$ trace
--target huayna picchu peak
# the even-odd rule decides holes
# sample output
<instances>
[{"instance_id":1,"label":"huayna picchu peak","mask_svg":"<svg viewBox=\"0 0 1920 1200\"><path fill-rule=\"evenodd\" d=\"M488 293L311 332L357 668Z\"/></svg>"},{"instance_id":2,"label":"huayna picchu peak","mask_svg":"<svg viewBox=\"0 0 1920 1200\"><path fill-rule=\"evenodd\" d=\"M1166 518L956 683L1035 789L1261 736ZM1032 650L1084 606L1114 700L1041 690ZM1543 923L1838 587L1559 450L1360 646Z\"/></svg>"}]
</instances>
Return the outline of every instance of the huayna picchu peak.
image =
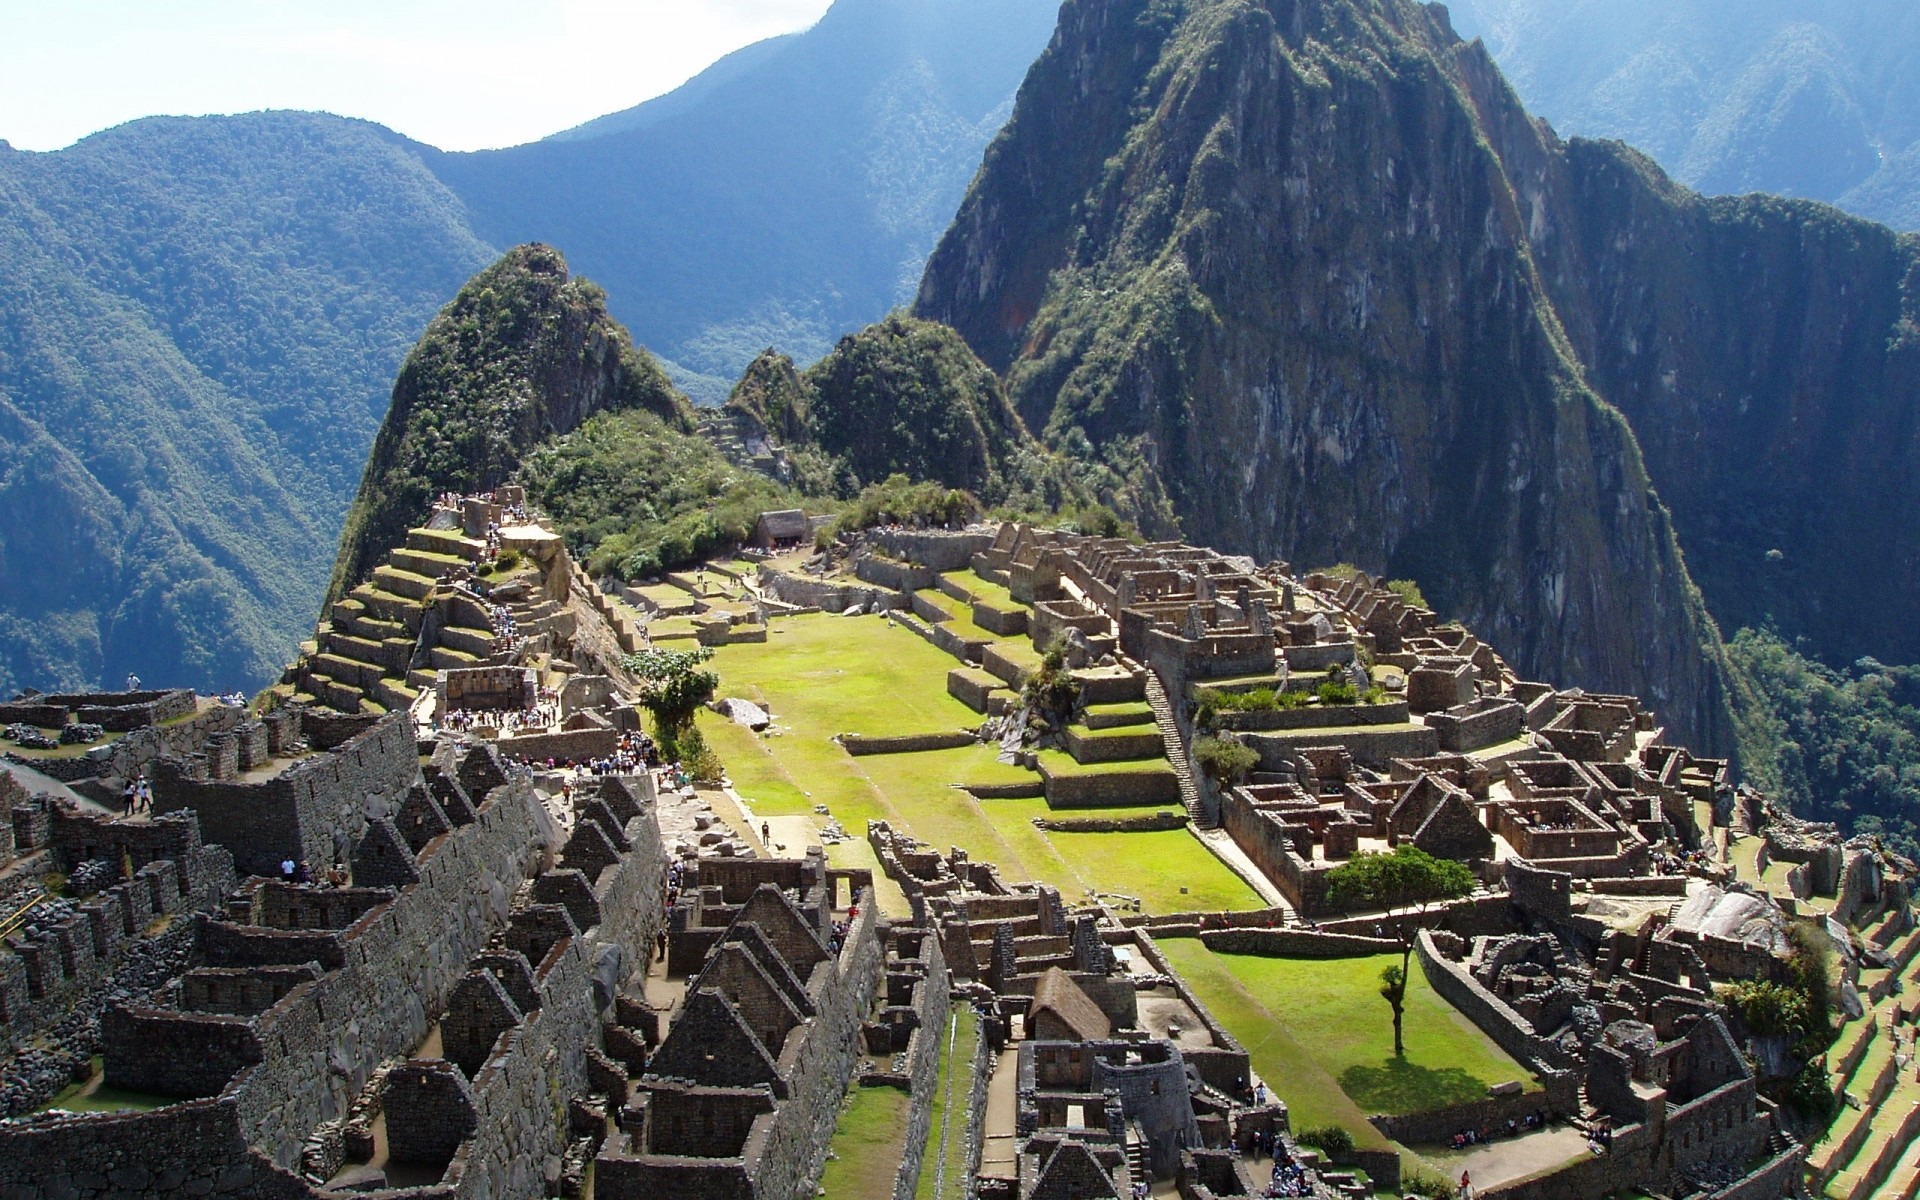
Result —
<instances>
[{"instance_id":1,"label":"huayna picchu peak","mask_svg":"<svg viewBox=\"0 0 1920 1200\"><path fill-rule=\"evenodd\" d=\"M1899 189L1912 130L1875 108L1919 27L1885 7L1618 3L1582 66L1565 49L1595 4L1463 0L1490 42L1460 38L1446 6L1399 0L869 0L604 13L563 63L538 49L554 14L464 10L459 53L512 52L497 100L565 112L624 28L646 28L636 80L719 29L813 6L815 27L737 49L672 93L525 146L455 155L321 112L139 120L53 153L1 154L0 449L0 1200L678 1200L1915 1200L1920 1190L1920 1084L1913 1075L1919 958L1920 527L1920 240L1809 200L1699 195L1674 181L1870 172L1857 137L1789 154L1792 130L1879 130L1878 193ZM1527 95L1585 96L1656 145L1566 138L1522 105L1494 55L1511 55ZM342 33L282 39L310 57L391 44L393 14L327 13ZM193 46L175 65L212 88L233 65ZM412 30L408 53L450 55L454 33Z\"/></svg>"}]
</instances>

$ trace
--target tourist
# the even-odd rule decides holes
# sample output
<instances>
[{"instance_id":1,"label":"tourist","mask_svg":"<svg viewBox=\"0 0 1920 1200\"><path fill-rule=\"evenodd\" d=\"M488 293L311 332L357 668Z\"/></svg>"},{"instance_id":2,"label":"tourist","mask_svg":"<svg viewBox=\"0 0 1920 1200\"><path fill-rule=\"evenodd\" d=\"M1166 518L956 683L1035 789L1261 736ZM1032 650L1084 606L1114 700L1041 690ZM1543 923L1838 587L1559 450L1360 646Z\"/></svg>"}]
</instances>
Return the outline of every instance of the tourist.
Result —
<instances>
[{"instance_id":1,"label":"tourist","mask_svg":"<svg viewBox=\"0 0 1920 1200\"><path fill-rule=\"evenodd\" d=\"M763 820L760 831L763 845L770 848L771 847L770 832L770 826L769 822Z\"/></svg>"},{"instance_id":2,"label":"tourist","mask_svg":"<svg viewBox=\"0 0 1920 1200\"><path fill-rule=\"evenodd\" d=\"M1458 1195L1460 1200L1473 1200L1473 1191L1469 1172L1464 1170L1460 1178Z\"/></svg>"},{"instance_id":3,"label":"tourist","mask_svg":"<svg viewBox=\"0 0 1920 1200\"><path fill-rule=\"evenodd\" d=\"M133 781L129 781L126 785L123 795L123 816L131 816L135 814L138 794L137 787Z\"/></svg>"},{"instance_id":4,"label":"tourist","mask_svg":"<svg viewBox=\"0 0 1920 1200\"><path fill-rule=\"evenodd\" d=\"M293 859L289 858L281 860L280 868L283 881L291 882L293 880L297 865Z\"/></svg>"},{"instance_id":5,"label":"tourist","mask_svg":"<svg viewBox=\"0 0 1920 1200\"><path fill-rule=\"evenodd\" d=\"M311 873L309 865L304 859L296 864L294 871L293 881L300 884L306 884L311 882Z\"/></svg>"},{"instance_id":6,"label":"tourist","mask_svg":"<svg viewBox=\"0 0 1920 1200\"><path fill-rule=\"evenodd\" d=\"M130 672L126 678L126 692L138 692L141 688L141 679L135 674Z\"/></svg>"},{"instance_id":7,"label":"tourist","mask_svg":"<svg viewBox=\"0 0 1920 1200\"><path fill-rule=\"evenodd\" d=\"M152 802L152 792L150 783L143 774L136 780L136 809L140 812L151 812Z\"/></svg>"}]
</instances>

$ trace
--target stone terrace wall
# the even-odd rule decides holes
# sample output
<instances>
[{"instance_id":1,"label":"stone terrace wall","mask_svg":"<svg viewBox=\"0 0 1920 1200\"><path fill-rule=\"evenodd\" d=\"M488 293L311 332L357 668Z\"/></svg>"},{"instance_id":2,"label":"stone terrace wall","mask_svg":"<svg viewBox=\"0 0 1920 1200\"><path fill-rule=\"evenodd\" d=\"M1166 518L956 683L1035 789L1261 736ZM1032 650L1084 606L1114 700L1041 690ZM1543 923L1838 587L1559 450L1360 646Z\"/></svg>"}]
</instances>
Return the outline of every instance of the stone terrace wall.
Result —
<instances>
[{"instance_id":1,"label":"stone terrace wall","mask_svg":"<svg viewBox=\"0 0 1920 1200\"><path fill-rule=\"evenodd\" d=\"M195 811L208 837L233 848L238 869L258 875L277 875L279 862L288 857L320 864L348 858L366 820L394 813L419 773L418 749L406 714L393 714L329 751L295 763L276 777L259 783L223 782L194 778L185 761L163 761L155 777L154 812Z\"/></svg>"},{"instance_id":2,"label":"stone terrace wall","mask_svg":"<svg viewBox=\"0 0 1920 1200\"><path fill-rule=\"evenodd\" d=\"M480 808L475 822L429 842L418 858L420 882L403 889L393 903L364 917L344 939L344 967L294 991L256 1023L267 1057L230 1087L249 1140L284 1166L296 1163L304 1140L318 1123L341 1116L377 1065L385 1058L410 1053L423 1039L451 989L504 916L510 896L526 874L539 832L530 787L520 782L495 790Z\"/></svg>"},{"instance_id":3,"label":"stone terrace wall","mask_svg":"<svg viewBox=\"0 0 1920 1200\"><path fill-rule=\"evenodd\" d=\"M1199 939L1214 951L1275 957L1331 959L1369 956L1400 951L1399 943L1388 939L1287 928L1275 929L1244 928L1200 931Z\"/></svg>"},{"instance_id":4,"label":"stone terrace wall","mask_svg":"<svg viewBox=\"0 0 1920 1200\"><path fill-rule=\"evenodd\" d=\"M1437 950L1430 931L1422 930L1415 939L1415 955L1432 987L1510 1055L1538 1073L1568 1069L1574 1065L1562 1049L1534 1032L1529 1022L1472 977L1463 965L1450 960Z\"/></svg>"},{"instance_id":5,"label":"stone terrace wall","mask_svg":"<svg viewBox=\"0 0 1920 1200\"><path fill-rule=\"evenodd\" d=\"M82 1118L0 1124L0 1194L11 1200L125 1200L142 1197L227 1196L256 1200L306 1200L312 1194L299 1180L248 1153L240 1134L232 1100L195 1101L148 1113L98 1114Z\"/></svg>"}]
</instances>

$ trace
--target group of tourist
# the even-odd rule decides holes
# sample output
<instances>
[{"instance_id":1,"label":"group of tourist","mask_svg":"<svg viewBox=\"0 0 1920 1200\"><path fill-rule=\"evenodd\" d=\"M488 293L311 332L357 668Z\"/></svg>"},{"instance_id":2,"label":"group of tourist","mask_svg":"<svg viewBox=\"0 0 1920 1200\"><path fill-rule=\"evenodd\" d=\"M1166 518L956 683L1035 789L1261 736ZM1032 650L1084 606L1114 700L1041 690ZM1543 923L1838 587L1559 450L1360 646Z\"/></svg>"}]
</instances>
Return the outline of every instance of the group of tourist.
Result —
<instances>
[{"instance_id":1,"label":"group of tourist","mask_svg":"<svg viewBox=\"0 0 1920 1200\"><path fill-rule=\"evenodd\" d=\"M1263 1193L1266 1197L1304 1197L1313 1195L1313 1187L1303 1166L1289 1158L1280 1158L1274 1162L1269 1182Z\"/></svg>"},{"instance_id":2,"label":"group of tourist","mask_svg":"<svg viewBox=\"0 0 1920 1200\"><path fill-rule=\"evenodd\" d=\"M1455 1133L1452 1138L1452 1148L1458 1150L1489 1143L1502 1134L1509 1137L1536 1130L1545 1126L1547 1119L1544 1112L1537 1110L1520 1119L1510 1118L1505 1122L1504 1130L1491 1124L1484 1124L1476 1129L1470 1128Z\"/></svg>"},{"instance_id":3,"label":"group of tourist","mask_svg":"<svg viewBox=\"0 0 1920 1200\"><path fill-rule=\"evenodd\" d=\"M1610 1152L1612 1144L1612 1130L1610 1125L1600 1124L1589 1130L1588 1141L1588 1148L1594 1155L1602 1155Z\"/></svg>"},{"instance_id":4,"label":"group of tourist","mask_svg":"<svg viewBox=\"0 0 1920 1200\"><path fill-rule=\"evenodd\" d=\"M449 732L466 732L478 729L490 729L503 733L517 733L527 731L544 731L557 725L560 721L558 700L543 699L530 709L450 709L436 717L438 730Z\"/></svg>"},{"instance_id":5,"label":"group of tourist","mask_svg":"<svg viewBox=\"0 0 1920 1200\"><path fill-rule=\"evenodd\" d=\"M152 801L152 791L150 781L142 774L135 779L128 782L123 790L123 817L151 811Z\"/></svg>"}]
</instances>

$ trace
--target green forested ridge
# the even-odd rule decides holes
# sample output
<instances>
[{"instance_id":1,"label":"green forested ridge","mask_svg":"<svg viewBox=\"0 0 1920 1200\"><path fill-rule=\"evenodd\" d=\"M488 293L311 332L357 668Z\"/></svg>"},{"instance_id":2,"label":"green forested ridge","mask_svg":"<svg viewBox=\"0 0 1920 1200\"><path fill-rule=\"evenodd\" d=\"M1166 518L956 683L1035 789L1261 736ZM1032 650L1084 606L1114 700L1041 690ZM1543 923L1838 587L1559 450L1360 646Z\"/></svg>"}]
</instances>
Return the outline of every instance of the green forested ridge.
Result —
<instances>
[{"instance_id":1,"label":"green forested ridge","mask_svg":"<svg viewBox=\"0 0 1920 1200\"><path fill-rule=\"evenodd\" d=\"M1058 0L838 0L814 28L726 59L673 95L600 119L558 138L501 151L430 157L430 166L466 202L478 230L498 245L537 240L564 247L578 270L608 287L617 314L699 401L716 404L758 350L776 344L806 362L827 352L838 337L910 299L928 251L946 226L1025 72L1053 29Z\"/></svg>"},{"instance_id":2,"label":"green forested ridge","mask_svg":"<svg viewBox=\"0 0 1920 1200\"><path fill-rule=\"evenodd\" d=\"M212 121L153 119L111 130L54 155L0 151L0 691L121 681L126 673L207 688L248 687L275 672L322 597L335 533L398 364L426 318L487 255L460 220L458 204L396 136L367 123L303 114L270 113Z\"/></svg>"},{"instance_id":3,"label":"green forested ridge","mask_svg":"<svg viewBox=\"0 0 1920 1200\"><path fill-rule=\"evenodd\" d=\"M905 298L1029 62L1051 29L1055 0L842 0L816 30L744 50L677 92L539 146L482 155L446 155L371 124L304 112L136 121L46 155L0 150L0 690L119 681L128 673L222 690L265 683L307 631L326 586L338 535L407 349L460 284L508 246L540 238L566 247L585 274L610 284L617 312L715 402L757 348L775 341L810 357Z\"/></svg>"},{"instance_id":4,"label":"green forested ridge","mask_svg":"<svg viewBox=\"0 0 1920 1200\"><path fill-rule=\"evenodd\" d=\"M600 287L571 275L559 251L538 245L517 247L471 280L433 321L402 368L341 540L331 593L338 597L364 577L425 513L435 494L489 490L512 479L528 453L545 437L569 433L597 414L639 411L683 433L691 429L691 410L654 361L608 313Z\"/></svg>"},{"instance_id":5,"label":"green forested ridge","mask_svg":"<svg viewBox=\"0 0 1920 1200\"><path fill-rule=\"evenodd\" d=\"M1744 770L1756 787L1786 799L1797 813L1812 819L1834 821L1853 833L1882 833L1899 852L1920 858L1920 666L1889 666L1868 658L1840 671L1809 660L1774 634L1748 629L1737 634L1728 648L1742 688L1740 747Z\"/></svg>"},{"instance_id":6,"label":"green forested ridge","mask_svg":"<svg viewBox=\"0 0 1920 1200\"><path fill-rule=\"evenodd\" d=\"M1604 0L1457 0L1448 6L1463 37L1481 37L1531 110L1553 122L1562 134L1623 139L1648 153L1684 182L1707 193L1766 192L1828 201L1899 228L1920 229L1920 10L1906 0Z\"/></svg>"}]
</instances>

